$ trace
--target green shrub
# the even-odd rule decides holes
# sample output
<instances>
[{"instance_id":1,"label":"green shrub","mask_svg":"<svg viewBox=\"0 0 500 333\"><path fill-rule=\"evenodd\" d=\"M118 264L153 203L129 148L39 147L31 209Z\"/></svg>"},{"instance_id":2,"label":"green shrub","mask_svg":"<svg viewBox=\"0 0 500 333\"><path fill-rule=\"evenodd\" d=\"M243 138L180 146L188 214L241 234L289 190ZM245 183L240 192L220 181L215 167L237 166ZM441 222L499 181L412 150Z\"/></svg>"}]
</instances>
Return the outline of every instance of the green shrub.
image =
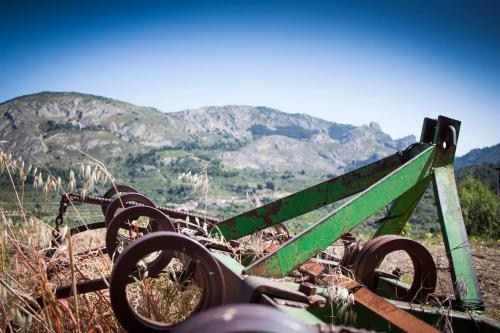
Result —
<instances>
[{"instance_id":1,"label":"green shrub","mask_svg":"<svg viewBox=\"0 0 500 333\"><path fill-rule=\"evenodd\" d=\"M459 185L458 190L467 231L469 235L475 236L479 236L496 239L500 239L500 201L493 192L489 189L487 185L482 182L471 177L468 177Z\"/></svg>"}]
</instances>

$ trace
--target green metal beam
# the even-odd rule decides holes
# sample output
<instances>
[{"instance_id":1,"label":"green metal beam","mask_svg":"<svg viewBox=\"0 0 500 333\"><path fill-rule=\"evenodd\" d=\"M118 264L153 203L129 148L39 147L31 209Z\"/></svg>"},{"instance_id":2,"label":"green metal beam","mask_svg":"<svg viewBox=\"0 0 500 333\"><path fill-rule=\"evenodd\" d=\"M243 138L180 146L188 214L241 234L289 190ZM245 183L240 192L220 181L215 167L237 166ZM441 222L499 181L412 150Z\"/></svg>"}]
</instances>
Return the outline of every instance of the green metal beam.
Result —
<instances>
[{"instance_id":1,"label":"green metal beam","mask_svg":"<svg viewBox=\"0 0 500 333\"><path fill-rule=\"evenodd\" d=\"M335 240L408 190L420 181L428 177L431 171L432 162L435 154L435 147L431 146L415 157L361 193L317 223L284 244L276 251L262 258L247 268L244 273L268 277L282 277L327 247Z\"/></svg>"},{"instance_id":2,"label":"green metal beam","mask_svg":"<svg viewBox=\"0 0 500 333\"><path fill-rule=\"evenodd\" d=\"M463 307L479 309L484 308L474 267L466 231L460 206L459 198L457 193L455 179L452 165L434 168L433 184L438 209L438 213L447 255L449 261L455 295L456 299L463 304Z\"/></svg>"},{"instance_id":3,"label":"green metal beam","mask_svg":"<svg viewBox=\"0 0 500 333\"><path fill-rule=\"evenodd\" d=\"M395 200L392 204L386 216L377 222L381 224L372 238L388 234L401 234L409 218L425 192L431 180L430 176L422 180ZM425 143L432 143L435 137L435 133L437 125L437 119L425 118L422 127L420 142Z\"/></svg>"},{"instance_id":4,"label":"green metal beam","mask_svg":"<svg viewBox=\"0 0 500 333\"><path fill-rule=\"evenodd\" d=\"M445 332L464 333L479 332L496 333L500 333L500 324L492 319L473 312L465 312L455 311L445 307L434 307L423 305L417 305L407 302L389 300L389 302L395 305L399 308L408 312L416 317ZM392 325L386 320L356 302L348 311L339 312L339 309L343 309L344 301L334 302L329 301L324 308L317 307L307 309L313 314L325 322L340 325L352 326L378 332L402 332L398 328ZM323 296L328 297L328 293L322 293Z\"/></svg>"},{"instance_id":5,"label":"green metal beam","mask_svg":"<svg viewBox=\"0 0 500 333\"><path fill-rule=\"evenodd\" d=\"M420 153L430 145L427 144L417 144L410 146L407 150L392 155L379 161L370 164L358 169L303 190L226 220L217 224L213 232L219 231L227 240L240 238L253 233L317 209L360 192L381 179Z\"/></svg>"},{"instance_id":6,"label":"green metal beam","mask_svg":"<svg viewBox=\"0 0 500 333\"><path fill-rule=\"evenodd\" d=\"M214 251L213 250L212 255L225 265L225 266L233 272L238 275L241 275L243 271L245 268L245 266L241 265L238 261L231 257L225 254L219 253Z\"/></svg>"},{"instance_id":7,"label":"green metal beam","mask_svg":"<svg viewBox=\"0 0 500 333\"><path fill-rule=\"evenodd\" d=\"M431 180L430 176L422 180L395 200L392 204L386 216L380 221L381 223L373 238L383 235L392 234L401 234L409 218L417 205L420 201L424 193L428 187Z\"/></svg>"},{"instance_id":8,"label":"green metal beam","mask_svg":"<svg viewBox=\"0 0 500 333\"><path fill-rule=\"evenodd\" d=\"M446 251L449 262L455 296L460 306L471 309L484 309L476 274L473 263L457 190L453 165L461 122L445 117L439 116L437 120L434 141L436 145L436 156L434 164L433 185L440 224Z\"/></svg>"},{"instance_id":9,"label":"green metal beam","mask_svg":"<svg viewBox=\"0 0 500 333\"><path fill-rule=\"evenodd\" d=\"M500 333L500 323L490 318L471 311L464 312L452 310L446 307L435 307L423 305L416 306L410 303L390 300L391 302L399 308L405 310L420 319L438 328L444 332L465 333L477 332L486 333Z\"/></svg>"}]
</instances>

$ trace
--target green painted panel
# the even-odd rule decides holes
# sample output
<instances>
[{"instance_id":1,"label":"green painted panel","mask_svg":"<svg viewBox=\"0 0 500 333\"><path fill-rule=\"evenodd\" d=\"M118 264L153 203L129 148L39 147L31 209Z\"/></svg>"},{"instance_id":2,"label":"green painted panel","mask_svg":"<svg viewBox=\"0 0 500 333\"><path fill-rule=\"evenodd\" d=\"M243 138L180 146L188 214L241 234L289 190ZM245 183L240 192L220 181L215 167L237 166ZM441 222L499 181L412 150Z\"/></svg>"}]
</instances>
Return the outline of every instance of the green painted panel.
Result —
<instances>
[{"instance_id":1,"label":"green painted panel","mask_svg":"<svg viewBox=\"0 0 500 333\"><path fill-rule=\"evenodd\" d=\"M500 333L500 323L490 318L472 311L465 312L457 311L444 307L434 307L423 305L416 305L411 303L391 300L390 302L397 306L401 309L405 310L420 319L436 327L444 332L465 333L477 332L486 333Z\"/></svg>"},{"instance_id":2,"label":"green painted panel","mask_svg":"<svg viewBox=\"0 0 500 333\"><path fill-rule=\"evenodd\" d=\"M383 220L373 237L390 234L401 234L408 220L418 203L419 203L431 180L431 175L422 180L395 200L392 204L387 215Z\"/></svg>"},{"instance_id":3,"label":"green painted panel","mask_svg":"<svg viewBox=\"0 0 500 333\"><path fill-rule=\"evenodd\" d=\"M215 257L227 267L237 275L241 275L245 267L239 263L239 262L232 258L228 255L222 254L223 253L212 252L212 255Z\"/></svg>"},{"instance_id":4,"label":"green painted panel","mask_svg":"<svg viewBox=\"0 0 500 333\"><path fill-rule=\"evenodd\" d=\"M434 169L433 183L439 217L447 255L449 261L455 295L455 297L467 307L476 308L482 308L483 305L476 274L474 267L461 209L452 164L451 164Z\"/></svg>"}]
</instances>

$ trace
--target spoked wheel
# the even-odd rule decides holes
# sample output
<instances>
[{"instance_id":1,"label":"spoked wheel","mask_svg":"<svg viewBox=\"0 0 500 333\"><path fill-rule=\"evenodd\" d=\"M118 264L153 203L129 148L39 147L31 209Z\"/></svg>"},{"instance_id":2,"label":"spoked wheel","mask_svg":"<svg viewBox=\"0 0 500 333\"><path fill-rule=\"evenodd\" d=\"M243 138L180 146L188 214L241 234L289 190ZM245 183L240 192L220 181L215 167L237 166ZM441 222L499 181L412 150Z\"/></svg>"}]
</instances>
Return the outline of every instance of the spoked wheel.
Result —
<instances>
[{"instance_id":1,"label":"spoked wheel","mask_svg":"<svg viewBox=\"0 0 500 333\"><path fill-rule=\"evenodd\" d=\"M153 232L164 231L176 231L174 224L170 218L158 209L146 206L134 206L125 209L118 214L113 218L108 226L106 233L106 246L108 254L112 260L123 251L129 244L143 236ZM156 257L150 258L144 262L150 274L156 274L167 265L172 257L167 253L159 253Z\"/></svg>"},{"instance_id":2,"label":"spoked wheel","mask_svg":"<svg viewBox=\"0 0 500 333\"><path fill-rule=\"evenodd\" d=\"M353 272L357 280L361 282L374 292L377 288L377 281L381 275L387 275L387 273L383 273L377 269L378 266L388 254L398 251L404 251L410 257L413 267L413 277L410 289L402 288L396 288L397 299L405 301L416 301L425 302L427 295L435 291L437 280L437 273L435 264L431 254L424 246L413 240L399 236L393 235L385 235L373 239L366 243L353 260Z\"/></svg>"},{"instance_id":3,"label":"spoked wheel","mask_svg":"<svg viewBox=\"0 0 500 333\"><path fill-rule=\"evenodd\" d=\"M119 322L128 332L157 332L168 331L194 313L223 303L225 291L224 277L217 261L206 248L188 237L172 232L155 232L139 239L134 242L117 258L112 273L110 284L110 295L112 308ZM159 252L168 254L173 258L160 273L153 275L141 268L144 258Z\"/></svg>"},{"instance_id":4,"label":"spoked wheel","mask_svg":"<svg viewBox=\"0 0 500 333\"><path fill-rule=\"evenodd\" d=\"M134 188L130 186L117 184L117 185L111 187L103 196L103 198L110 199L114 199L118 194L129 193L138 193L138 191ZM108 205L102 205L101 207L103 215L105 215L106 211Z\"/></svg>"},{"instance_id":5,"label":"spoked wheel","mask_svg":"<svg viewBox=\"0 0 500 333\"><path fill-rule=\"evenodd\" d=\"M127 207L127 203L137 203L145 206L156 207L153 201L144 195L137 193L125 193L119 197L115 198L107 207L105 215L105 221L106 227L108 227L116 213L118 209Z\"/></svg>"}]
</instances>

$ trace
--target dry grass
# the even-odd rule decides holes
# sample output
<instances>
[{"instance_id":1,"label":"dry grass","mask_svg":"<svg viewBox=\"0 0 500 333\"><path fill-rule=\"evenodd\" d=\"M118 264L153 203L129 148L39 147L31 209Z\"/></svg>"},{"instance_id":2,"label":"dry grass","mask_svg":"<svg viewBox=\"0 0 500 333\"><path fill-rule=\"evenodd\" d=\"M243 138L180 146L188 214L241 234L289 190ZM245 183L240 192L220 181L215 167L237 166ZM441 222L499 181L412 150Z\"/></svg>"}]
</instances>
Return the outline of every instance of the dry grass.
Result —
<instances>
[{"instance_id":1,"label":"dry grass","mask_svg":"<svg viewBox=\"0 0 500 333\"><path fill-rule=\"evenodd\" d=\"M16 196L17 207L16 222L9 218L0 209L0 331L37 332L123 332L112 311L109 293L105 290L57 300L54 295L57 287L72 285L72 294L76 296L76 283L89 280L110 277L114 262L105 254L90 251L104 246L105 230L87 231L70 237L67 226L59 230L64 240L52 257L46 259L45 255L53 240L54 229L25 210L23 203L25 187L30 186L39 189L46 198L49 192L65 193L76 189L83 195L90 194L98 183L114 186L113 179L103 164L82 152L90 161L78 165L75 171L71 170L68 184L63 184L60 178L55 177L44 166L32 167L6 153L0 148L0 175L7 177ZM201 290L194 280L178 280L186 266L184 258L171 261L162 274L154 277L143 276L126 287L129 303L137 313L147 318L167 324L171 324L184 320L196 307L201 296ZM188 173L179 178L191 183L194 191L201 189L204 196L208 196L208 179L206 171L199 175ZM181 233L191 234L191 228L207 237L212 226L198 219L183 221L188 228L181 228ZM251 236L242 245L254 259L262 253L263 237ZM67 210L73 210L83 224L95 221L85 221L73 205ZM265 242L272 243L274 236L267 233L261 233L266 236ZM232 248L230 244L219 238L215 240ZM239 260L242 254L235 251L232 255ZM120 252L130 242L124 242L119 247ZM37 299L42 300L43 307L38 305ZM122 239L128 233L121 233Z\"/></svg>"},{"instance_id":2,"label":"dry grass","mask_svg":"<svg viewBox=\"0 0 500 333\"><path fill-rule=\"evenodd\" d=\"M115 319L109 306L109 295L104 291L61 300L55 298L54 292L57 287L69 284L74 286L77 282L109 275L112 266L110 260L104 256L75 256L79 251L92 249L101 242L98 235L88 235L84 240L67 235L67 228L62 228L61 233L66 233L65 241L52 258L46 259L45 252L50 248L54 231L49 225L27 212L23 204L25 187L30 186L40 189L45 196L51 191L64 192L63 185L60 178L56 178L42 166L34 167L0 150L0 171L9 181L16 197L18 217L15 223L0 210L0 283L0 330L39 332L87 331L97 325L107 331L120 331L119 326ZM74 189L78 179L81 184L81 191L90 191L98 182L103 183L110 179L105 169L96 163L91 162L81 166L82 172L77 176L71 170L68 189ZM41 299L42 307L37 303L36 299ZM54 273L48 276L47 271Z\"/></svg>"},{"instance_id":3,"label":"dry grass","mask_svg":"<svg viewBox=\"0 0 500 333\"><path fill-rule=\"evenodd\" d=\"M184 320L195 310L201 297L202 291L193 279L180 281L168 273L162 273L154 278L146 278L128 285L127 292L129 303L138 314L166 325L172 325ZM168 270L173 269L169 266Z\"/></svg>"}]
</instances>

